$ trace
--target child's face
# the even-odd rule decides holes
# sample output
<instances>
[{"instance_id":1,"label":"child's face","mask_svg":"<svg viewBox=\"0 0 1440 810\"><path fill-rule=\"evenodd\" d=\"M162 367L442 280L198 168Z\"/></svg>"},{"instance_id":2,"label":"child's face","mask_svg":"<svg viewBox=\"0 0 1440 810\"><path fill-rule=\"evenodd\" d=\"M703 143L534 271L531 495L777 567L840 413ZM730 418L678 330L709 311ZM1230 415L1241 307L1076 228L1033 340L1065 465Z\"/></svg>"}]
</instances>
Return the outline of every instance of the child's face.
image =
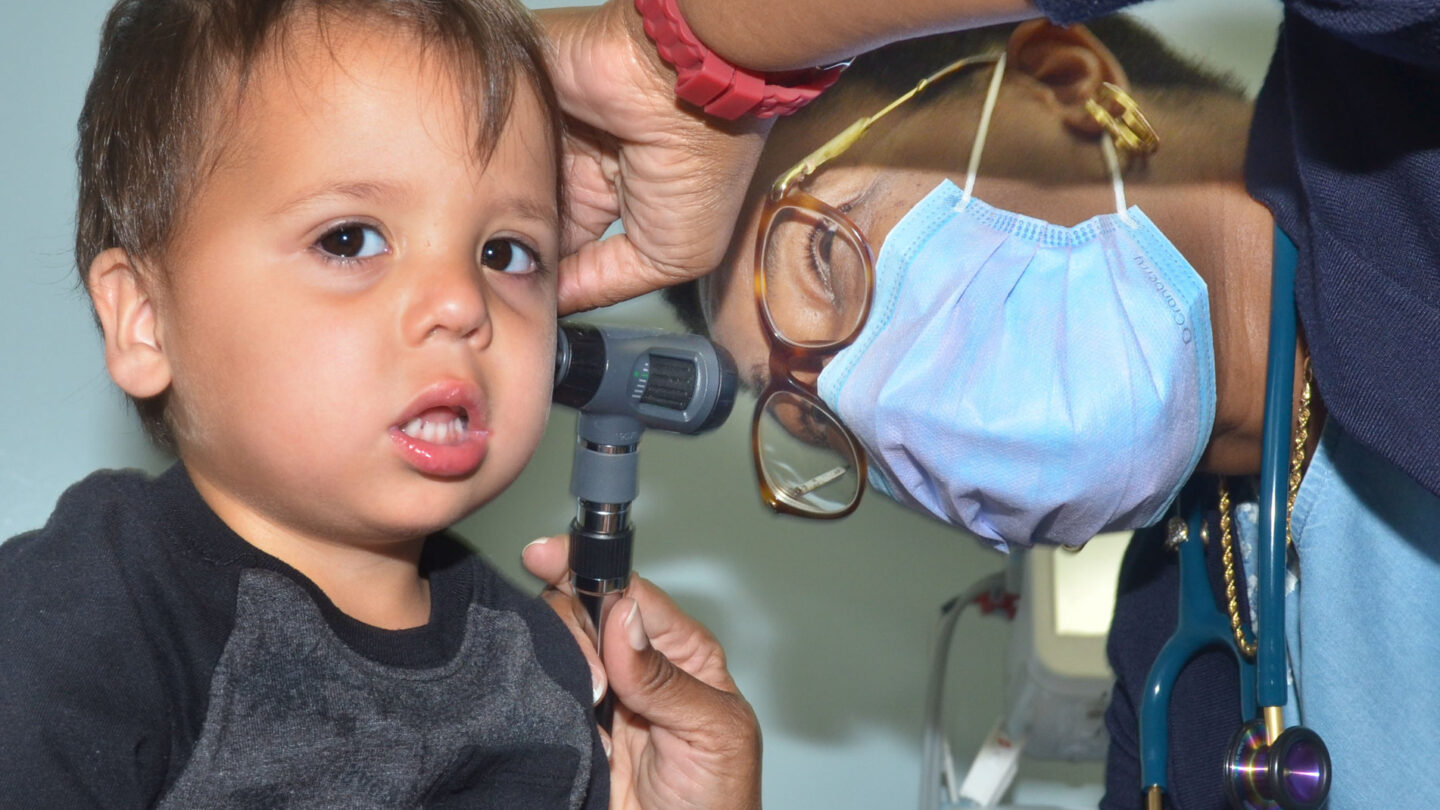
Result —
<instances>
[{"instance_id":1,"label":"child's face","mask_svg":"<svg viewBox=\"0 0 1440 810\"><path fill-rule=\"evenodd\" d=\"M426 56L410 36L352 23L335 23L325 43L306 33L293 34L283 60L269 59L246 89L238 114L221 126L222 155L184 215L166 260L168 280L157 294L158 337L172 374L170 409L181 455L204 498L237 531L262 547L286 537L369 546L409 538L446 526L496 495L521 471L541 437L548 410L554 356L558 230L555 162L539 100L520 79L507 123L488 164L475 158L475 129L453 84L454 73L437 50Z\"/></svg>"}]
</instances>

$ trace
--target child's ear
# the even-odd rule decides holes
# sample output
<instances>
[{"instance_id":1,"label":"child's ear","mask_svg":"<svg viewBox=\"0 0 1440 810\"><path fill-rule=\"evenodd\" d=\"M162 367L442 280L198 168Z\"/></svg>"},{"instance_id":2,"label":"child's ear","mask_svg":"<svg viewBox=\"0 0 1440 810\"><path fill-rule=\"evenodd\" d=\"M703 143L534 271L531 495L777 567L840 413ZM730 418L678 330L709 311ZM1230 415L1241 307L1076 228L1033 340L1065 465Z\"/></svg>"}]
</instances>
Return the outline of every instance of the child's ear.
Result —
<instances>
[{"instance_id":1,"label":"child's ear","mask_svg":"<svg viewBox=\"0 0 1440 810\"><path fill-rule=\"evenodd\" d=\"M146 399L164 392L171 382L171 369L161 344L155 307L139 270L128 254L122 248L108 248L95 258L87 273L87 287L104 334L106 362L110 376L121 389L137 399Z\"/></svg>"}]
</instances>

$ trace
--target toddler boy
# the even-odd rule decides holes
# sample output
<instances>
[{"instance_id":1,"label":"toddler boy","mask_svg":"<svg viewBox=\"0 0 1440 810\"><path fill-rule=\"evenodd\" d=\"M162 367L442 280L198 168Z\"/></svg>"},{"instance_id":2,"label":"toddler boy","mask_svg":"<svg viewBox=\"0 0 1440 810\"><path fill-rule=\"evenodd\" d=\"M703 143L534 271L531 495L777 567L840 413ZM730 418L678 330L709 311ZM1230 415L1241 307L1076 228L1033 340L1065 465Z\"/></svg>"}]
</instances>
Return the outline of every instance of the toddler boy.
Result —
<instances>
[{"instance_id":1,"label":"toddler boy","mask_svg":"<svg viewBox=\"0 0 1440 810\"><path fill-rule=\"evenodd\" d=\"M45 527L0 545L0 807L600 808L608 803L606 759L590 715L591 676L575 641L548 607L513 588L442 530L502 491L526 464L544 429L553 363L560 223L559 120L533 23L511 0L120 0L109 16L80 123L77 259L104 335L108 373L135 402L148 430L180 460L155 480L133 472L98 472L66 491Z\"/></svg>"}]
</instances>

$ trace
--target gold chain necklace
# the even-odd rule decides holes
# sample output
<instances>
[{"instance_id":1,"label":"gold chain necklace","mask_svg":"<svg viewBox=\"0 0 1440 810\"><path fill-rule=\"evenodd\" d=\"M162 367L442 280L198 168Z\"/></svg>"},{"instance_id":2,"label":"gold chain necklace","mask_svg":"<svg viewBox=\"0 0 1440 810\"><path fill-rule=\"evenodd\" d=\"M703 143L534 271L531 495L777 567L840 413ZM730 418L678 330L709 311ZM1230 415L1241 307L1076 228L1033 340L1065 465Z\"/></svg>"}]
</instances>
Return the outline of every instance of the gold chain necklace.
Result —
<instances>
[{"instance_id":1,"label":"gold chain necklace","mask_svg":"<svg viewBox=\"0 0 1440 810\"><path fill-rule=\"evenodd\" d=\"M1254 658L1257 645L1246 629L1246 624L1241 617L1237 592L1233 529L1233 513L1226 478L1221 476L1218 483L1220 526L1223 554L1222 558L1227 606L1231 627L1238 649L1247 658ZM1287 550L1292 543L1290 518L1302 478L1308 440L1313 378L1308 356L1304 359L1302 388L1295 432L1290 457L1285 528Z\"/></svg>"}]
</instances>

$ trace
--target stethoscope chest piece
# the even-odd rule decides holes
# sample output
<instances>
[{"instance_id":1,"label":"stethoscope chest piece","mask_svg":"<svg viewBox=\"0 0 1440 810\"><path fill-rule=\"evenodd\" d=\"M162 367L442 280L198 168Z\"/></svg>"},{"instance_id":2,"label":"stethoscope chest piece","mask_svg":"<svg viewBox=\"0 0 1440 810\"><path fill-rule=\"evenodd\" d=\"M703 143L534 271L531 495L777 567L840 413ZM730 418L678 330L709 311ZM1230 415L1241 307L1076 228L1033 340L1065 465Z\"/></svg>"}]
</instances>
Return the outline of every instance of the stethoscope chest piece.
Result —
<instances>
[{"instance_id":1,"label":"stethoscope chest piece","mask_svg":"<svg viewBox=\"0 0 1440 810\"><path fill-rule=\"evenodd\" d=\"M1247 810L1318 810L1327 799L1331 776L1331 763L1328 750L1319 736L1308 728L1297 726L1285 729L1272 744L1268 744L1264 719L1257 719L1242 726L1232 738L1227 755L1224 783L1231 807Z\"/></svg>"}]
</instances>

